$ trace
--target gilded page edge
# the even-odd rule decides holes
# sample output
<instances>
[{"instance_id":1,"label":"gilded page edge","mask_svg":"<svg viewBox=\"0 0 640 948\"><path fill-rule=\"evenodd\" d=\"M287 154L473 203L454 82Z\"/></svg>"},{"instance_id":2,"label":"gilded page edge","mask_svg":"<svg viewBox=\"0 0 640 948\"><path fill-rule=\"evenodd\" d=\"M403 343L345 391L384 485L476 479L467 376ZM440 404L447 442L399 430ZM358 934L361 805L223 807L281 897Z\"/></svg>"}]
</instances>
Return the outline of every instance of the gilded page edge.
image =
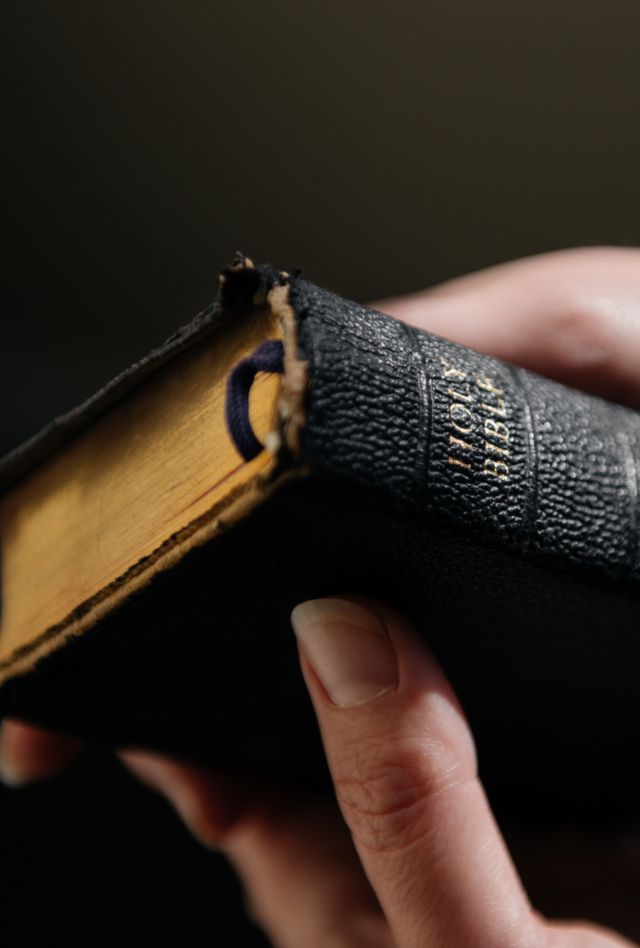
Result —
<instances>
[{"instance_id":1,"label":"gilded page edge","mask_svg":"<svg viewBox=\"0 0 640 948\"><path fill-rule=\"evenodd\" d=\"M277 426L268 434L266 447L271 453L271 460L247 482L237 487L209 510L166 539L156 550L144 557L92 597L79 605L62 621L46 629L32 641L18 648L6 659L0 662L0 686L10 679L28 673L44 657L62 646L70 638L82 634L150 581L154 575L173 566L190 550L212 540L220 533L248 514L280 486L294 478L308 476L312 471L309 463L299 463L301 433L307 419L305 402L310 379L309 364L299 356L296 313L290 302L289 274L281 270L280 275L285 282L271 287L266 295L267 302L280 323L283 337L284 363L283 381L277 404ZM251 270L255 267L249 257L242 257L235 265L235 270ZM265 300L256 298L253 305L260 305ZM251 464L264 459L260 454Z\"/></svg>"}]
</instances>

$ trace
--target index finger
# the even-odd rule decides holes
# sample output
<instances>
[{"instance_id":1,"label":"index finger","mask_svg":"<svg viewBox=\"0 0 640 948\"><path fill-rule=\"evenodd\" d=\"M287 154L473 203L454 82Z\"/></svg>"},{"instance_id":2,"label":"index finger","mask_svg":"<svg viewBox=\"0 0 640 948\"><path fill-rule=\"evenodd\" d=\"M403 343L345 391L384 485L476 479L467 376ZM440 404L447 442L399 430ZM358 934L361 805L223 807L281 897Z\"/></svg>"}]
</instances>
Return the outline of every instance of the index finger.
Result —
<instances>
[{"instance_id":1,"label":"index finger","mask_svg":"<svg viewBox=\"0 0 640 948\"><path fill-rule=\"evenodd\" d=\"M492 814L477 773L474 742L460 706L437 661L405 620L389 607L360 597L305 602L293 609L292 622L301 646L302 669L314 704L338 800L360 858L399 946L504 945L533 948L544 943L540 921L532 910Z\"/></svg>"},{"instance_id":2,"label":"index finger","mask_svg":"<svg viewBox=\"0 0 640 948\"><path fill-rule=\"evenodd\" d=\"M586 248L560 251L517 260L474 273L424 291L397 298L382 299L370 305L401 320L461 344L578 388L640 409L640 250L632 248Z\"/></svg>"}]
</instances>

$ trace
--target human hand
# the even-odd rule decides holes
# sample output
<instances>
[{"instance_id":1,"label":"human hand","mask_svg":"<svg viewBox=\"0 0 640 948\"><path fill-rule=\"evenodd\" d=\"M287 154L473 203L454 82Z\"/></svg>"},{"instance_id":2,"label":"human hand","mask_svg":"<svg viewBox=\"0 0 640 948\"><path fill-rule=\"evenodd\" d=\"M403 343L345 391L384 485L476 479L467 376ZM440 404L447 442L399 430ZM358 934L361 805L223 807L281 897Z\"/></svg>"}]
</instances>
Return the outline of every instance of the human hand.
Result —
<instances>
[{"instance_id":1,"label":"human hand","mask_svg":"<svg viewBox=\"0 0 640 948\"><path fill-rule=\"evenodd\" d=\"M403 618L382 603L348 594L296 608L293 618L301 646L301 665L317 714L340 808L328 801L293 799L276 787L261 787L135 749L118 754L137 777L165 794L202 843L224 850L243 880L253 911L278 947L344 944L373 946L454 945L510 946L629 945L624 939L595 926L546 922L529 904L476 777L473 740L461 710L438 664ZM377 302L377 308L426 329L571 384L640 408L640 252L632 250L587 250L547 255L498 267L401 300ZM83 742L12 721L3 724L0 749L6 771L26 780L54 773L80 751ZM357 625L372 613L377 626L371 634L382 655L373 671L381 692L369 702L347 707L346 658L319 651L319 642L352 645L365 635ZM362 665L356 669L359 701L365 696ZM375 655L371 646L356 647L350 658ZM341 707L331 703L330 692L336 688Z\"/></svg>"}]
</instances>

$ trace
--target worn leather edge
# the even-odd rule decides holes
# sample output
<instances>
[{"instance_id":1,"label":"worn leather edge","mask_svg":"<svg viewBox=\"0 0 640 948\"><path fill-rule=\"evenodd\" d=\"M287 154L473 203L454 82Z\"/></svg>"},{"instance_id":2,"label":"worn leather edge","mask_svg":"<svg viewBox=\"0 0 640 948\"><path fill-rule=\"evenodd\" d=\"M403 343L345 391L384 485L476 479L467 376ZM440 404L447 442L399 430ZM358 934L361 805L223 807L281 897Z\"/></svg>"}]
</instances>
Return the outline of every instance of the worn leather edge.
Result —
<instances>
[{"instance_id":1,"label":"worn leather edge","mask_svg":"<svg viewBox=\"0 0 640 948\"><path fill-rule=\"evenodd\" d=\"M249 291L253 286L278 279L281 275L269 265L255 267L251 259L241 251L237 251L230 264L219 273L216 299L190 321L177 328L167 339L106 383L103 387L64 414L55 417L42 428L0 458L0 495L6 491L58 449L126 396L166 363L208 334L214 332L227 320L238 316L250 299Z\"/></svg>"},{"instance_id":2,"label":"worn leather edge","mask_svg":"<svg viewBox=\"0 0 640 948\"><path fill-rule=\"evenodd\" d=\"M230 267L222 272L219 279L220 293L216 303L221 317L237 308L238 296L229 294L228 278L231 271L236 281L236 290L242 286L237 279L258 278L261 286L251 294L251 301L240 299L242 307L268 303L282 326L284 351L284 374L277 404L277 426L267 437L265 447L272 455L270 464L203 514L169 537L151 553L142 558L93 596L80 604L60 622L48 628L28 644L17 649L0 664L0 683L31 670L40 659L61 646L68 638L82 634L131 595L148 583L159 571L169 569L191 549L208 542L249 513L279 487L293 478L308 476L312 467L300 458L300 431L306 420L306 390L309 380L309 364L299 357L296 316L289 300L288 273L277 273L278 285L270 286L277 274L270 267L256 268L250 258L239 253ZM90 401L98 408L97 398L104 398L104 389ZM203 334L197 333L188 338L191 343ZM100 402L104 411L112 402ZM69 437L78 429L71 428Z\"/></svg>"},{"instance_id":3,"label":"worn leather edge","mask_svg":"<svg viewBox=\"0 0 640 948\"><path fill-rule=\"evenodd\" d=\"M242 518L282 485L293 478L306 476L309 472L308 464L290 468L273 478L274 466L270 465L226 499L165 540L158 548L137 562L94 596L82 603L61 622L45 630L32 642L19 648L7 659L0 663L0 685L10 678L30 671L39 660L62 645L68 638L84 633L104 615L118 607L124 600L150 582L154 575L173 566L191 549L208 542Z\"/></svg>"}]
</instances>

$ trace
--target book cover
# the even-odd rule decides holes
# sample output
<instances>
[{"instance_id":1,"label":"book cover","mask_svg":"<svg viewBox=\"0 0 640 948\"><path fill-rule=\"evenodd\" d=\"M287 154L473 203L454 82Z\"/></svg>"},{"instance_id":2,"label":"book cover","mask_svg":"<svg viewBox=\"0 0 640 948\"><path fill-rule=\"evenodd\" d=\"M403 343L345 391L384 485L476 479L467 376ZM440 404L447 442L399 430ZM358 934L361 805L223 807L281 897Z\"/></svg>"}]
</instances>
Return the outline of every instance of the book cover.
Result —
<instances>
[{"instance_id":1,"label":"book cover","mask_svg":"<svg viewBox=\"0 0 640 948\"><path fill-rule=\"evenodd\" d=\"M243 325L258 308L266 308L280 326L278 340L265 340L226 376L225 420L246 478L240 491L229 494L59 621L12 650L6 649L0 664L0 711L119 746L144 745L213 765L317 784L328 783L319 738L299 674L288 614L300 600L349 591L371 593L396 605L412 619L441 661L465 708L477 742L483 781L502 809L589 808L596 802L617 814L636 805L638 766L627 751L635 733L638 711L640 532L638 525L639 413L579 391L425 332L317 286L297 272L282 271L240 255L221 273L218 299L213 306L81 405L8 454L0 464L0 487L5 497L44 465L196 343L216 347L221 325ZM265 370L282 378L273 423L262 443L254 434L247 406L252 380Z\"/></svg>"}]
</instances>

